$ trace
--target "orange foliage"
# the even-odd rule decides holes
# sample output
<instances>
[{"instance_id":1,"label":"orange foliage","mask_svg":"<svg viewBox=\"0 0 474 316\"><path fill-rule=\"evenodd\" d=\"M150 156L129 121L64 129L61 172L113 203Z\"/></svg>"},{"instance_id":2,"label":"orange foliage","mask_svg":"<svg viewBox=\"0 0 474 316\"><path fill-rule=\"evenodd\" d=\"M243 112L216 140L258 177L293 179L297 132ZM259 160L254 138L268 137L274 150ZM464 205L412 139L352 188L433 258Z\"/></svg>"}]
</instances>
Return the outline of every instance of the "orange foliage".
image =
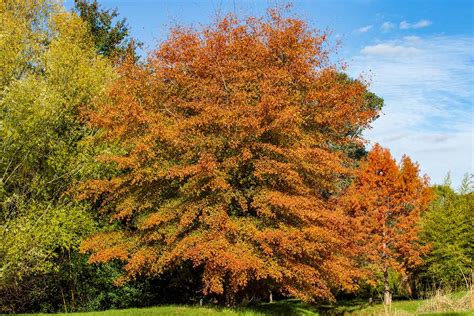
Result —
<instances>
[{"instance_id":1,"label":"orange foliage","mask_svg":"<svg viewBox=\"0 0 474 316\"><path fill-rule=\"evenodd\" d=\"M268 19L250 18L242 22L231 15L200 31L177 27L150 57L146 67L127 62L119 69L120 77L110 89L108 101L94 105L94 110L87 114L92 125L103 130L99 140L116 148L101 156L101 161L114 163L119 172L111 179L97 179L81 185L82 196L106 201L102 208L111 212L111 217L120 221L122 242L103 244L96 242L108 234L100 234L83 243L82 250L93 254L90 261L100 262L117 258L125 261L124 280L139 274L158 275L187 261L203 269L203 292L217 294L242 292L251 281L260 281L283 293L307 300L332 297L330 288L352 289L360 272L354 265L346 215L328 202L332 195L340 191L341 181L350 171L351 160L344 148L363 145L357 131L365 129L378 112L367 104L367 86L362 81L341 79L339 69L328 61L326 35L310 30L301 20L283 17L276 11L270 11ZM117 252L115 257L110 254L112 248Z\"/></svg>"},{"instance_id":2,"label":"orange foliage","mask_svg":"<svg viewBox=\"0 0 474 316\"><path fill-rule=\"evenodd\" d=\"M419 230L419 221L421 213L426 210L432 198L432 192L427 177L420 177L418 165L412 162L408 156L404 156L398 166L389 151L376 144L366 159L360 166L356 173L356 177L343 200L344 205L353 219L353 228L359 236L355 240L361 246L361 250L371 268L379 272L386 272L389 267L403 274L421 263L421 255L427 250L427 246L420 243L418 234Z\"/></svg>"}]
</instances>

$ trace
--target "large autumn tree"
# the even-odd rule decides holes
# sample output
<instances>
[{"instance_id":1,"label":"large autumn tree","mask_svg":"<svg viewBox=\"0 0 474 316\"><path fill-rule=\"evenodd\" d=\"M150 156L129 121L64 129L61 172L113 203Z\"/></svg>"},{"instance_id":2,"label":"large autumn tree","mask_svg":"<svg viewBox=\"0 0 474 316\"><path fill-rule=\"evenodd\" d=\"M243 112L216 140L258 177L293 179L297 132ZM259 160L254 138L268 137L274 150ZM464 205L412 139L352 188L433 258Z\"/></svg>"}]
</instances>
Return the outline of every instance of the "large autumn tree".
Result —
<instances>
[{"instance_id":1,"label":"large autumn tree","mask_svg":"<svg viewBox=\"0 0 474 316\"><path fill-rule=\"evenodd\" d=\"M358 236L355 240L359 245L368 266L376 276L379 272L383 275L384 291L384 304L390 304L391 298L389 283L389 268L403 274L421 264L421 256L428 248L420 242L419 232L420 228L419 221L421 213L427 209L431 200L432 196L427 177L420 177L418 165L412 162L408 156L404 155L399 165L392 157L389 151L376 144L358 168L353 182L343 198L343 203L352 219L352 226Z\"/></svg>"},{"instance_id":2,"label":"large autumn tree","mask_svg":"<svg viewBox=\"0 0 474 316\"><path fill-rule=\"evenodd\" d=\"M360 133L377 115L380 99L375 106L364 82L341 76L341 69L330 63L326 34L311 30L302 20L283 17L277 10L270 10L267 17L242 20L228 16L201 30L179 27L172 29L169 36L150 57L146 67L140 67L131 62L122 66L119 78L109 90L108 101L95 104L94 111L87 113L92 126L101 129L96 141L108 147L99 160L116 168L116 176L88 181L81 186L79 198L92 198L116 223L111 230L93 236L82 244L82 250L91 253L90 262L100 263L118 260L124 263L124 273L118 283L140 276L157 276L185 264L191 264L201 274L203 294L216 296L231 305L246 291L267 293L273 291L310 301L319 298L332 298L331 288L352 289L360 271L354 265L346 215L327 202L341 187L353 164L347 148L361 147Z\"/></svg>"}]
</instances>

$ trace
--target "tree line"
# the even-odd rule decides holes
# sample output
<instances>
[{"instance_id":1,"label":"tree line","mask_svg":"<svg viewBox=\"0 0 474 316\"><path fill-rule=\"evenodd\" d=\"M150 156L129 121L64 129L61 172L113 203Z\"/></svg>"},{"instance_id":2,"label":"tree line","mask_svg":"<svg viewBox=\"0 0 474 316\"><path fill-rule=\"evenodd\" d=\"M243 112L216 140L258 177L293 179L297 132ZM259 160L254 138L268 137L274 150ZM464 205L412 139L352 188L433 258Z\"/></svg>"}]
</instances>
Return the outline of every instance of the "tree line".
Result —
<instances>
[{"instance_id":1,"label":"tree line","mask_svg":"<svg viewBox=\"0 0 474 316\"><path fill-rule=\"evenodd\" d=\"M230 14L201 29L180 26L170 29L168 36L146 60L136 52L142 45L130 37L128 25L115 10L104 9L95 1L76 0L72 13L51 0L2 0L0 8L0 312L79 311L143 306L167 303L217 303L230 306L290 296L310 302L335 301L338 297L382 295L388 305L393 295L420 296L437 287L462 288L472 283L474 217L472 176L467 176L459 190L453 190L449 182L433 187L408 155L397 162L387 149L376 144L369 152L362 134L380 114L384 100L372 93L363 78L354 79L345 74L343 65L331 63L332 47L327 33L314 30L286 9L269 9L266 16L242 19Z\"/></svg>"}]
</instances>

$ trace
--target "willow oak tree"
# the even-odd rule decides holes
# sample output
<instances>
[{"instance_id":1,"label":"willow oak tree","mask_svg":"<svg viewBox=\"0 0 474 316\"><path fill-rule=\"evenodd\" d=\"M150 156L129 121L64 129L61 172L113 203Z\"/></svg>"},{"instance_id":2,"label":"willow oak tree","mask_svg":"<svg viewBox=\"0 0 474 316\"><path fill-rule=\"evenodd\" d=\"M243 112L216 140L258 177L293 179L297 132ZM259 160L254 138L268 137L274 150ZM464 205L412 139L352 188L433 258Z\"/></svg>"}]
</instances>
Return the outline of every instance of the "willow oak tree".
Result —
<instances>
[{"instance_id":1,"label":"willow oak tree","mask_svg":"<svg viewBox=\"0 0 474 316\"><path fill-rule=\"evenodd\" d=\"M332 298L331 288L352 289L361 271L354 267L344 213L333 208L328 200L340 187L340 179L350 174L351 159L344 148L361 143L360 135L354 131L366 128L378 111L368 105L367 85L360 80L341 80L339 68L330 64L326 34L311 30L300 19L283 17L277 10L270 10L267 17L242 20L228 16L201 30L179 27L172 29L169 36L151 56L145 68L131 62L122 66L119 78L110 89L108 101L95 104L94 111L87 113L92 126L103 130L96 140L111 147L99 157L104 164L113 164L119 172L114 178L91 180L80 185L78 198L93 198L116 222L115 230L96 234L82 244L82 251L91 253L90 262L100 263L118 260L124 263L124 274L117 282L125 282L140 275L157 276L189 262L202 273L202 293L216 297L229 305L236 303L240 296L260 288L263 294L273 291L310 301L319 298Z\"/></svg>"},{"instance_id":2,"label":"willow oak tree","mask_svg":"<svg viewBox=\"0 0 474 316\"><path fill-rule=\"evenodd\" d=\"M427 246L422 244L419 237L419 221L421 213L426 210L429 205L432 196L427 177L420 177L418 165L412 162L408 156L404 155L399 166L391 155L389 151L376 144L356 171L355 178L342 200L349 214L352 218L352 226L358 236L355 240L359 245L369 268L376 274L380 272L383 274L384 294L384 304L390 304L391 298L389 283L389 268L403 274L420 264L422 254L427 251Z\"/></svg>"}]
</instances>

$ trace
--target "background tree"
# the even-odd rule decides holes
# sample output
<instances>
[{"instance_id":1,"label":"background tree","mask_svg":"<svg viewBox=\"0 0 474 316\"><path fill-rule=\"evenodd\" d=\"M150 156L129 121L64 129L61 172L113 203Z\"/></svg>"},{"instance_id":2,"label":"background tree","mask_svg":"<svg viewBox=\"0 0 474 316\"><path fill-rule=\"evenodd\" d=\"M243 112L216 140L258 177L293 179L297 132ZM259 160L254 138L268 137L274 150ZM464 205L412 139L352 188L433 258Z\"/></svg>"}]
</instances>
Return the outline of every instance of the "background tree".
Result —
<instances>
[{"instance_id":1,"label":"background tree","mask_svg":"<svg viewBox=\"0 0 474 316\"><path fill-rule=\"evenodd\" d=\"M5 89L11 81L20 79L27 73L32 71L41 53L42 43L47 38L46 29L43 27L51 11L55 9L51 1L43 0L39 0L35 2L29 1L23 1L5 0L0 2L0 13L1 17L0 24L0 87L1 97Z\"/></svg>"},{"instance_id":2,"label":"background tree","mask_svg":"<svg viewBox=\"0 0 474 316\"><path fill-rule=\"evenodd\" d=\"M426 269L425 276L430 285L434 282L436 286L447 288L456 288L463 285L468 287L469 282L473 269L474 247L474 203L473 176L466 175L457 193L450 187L451 183L448 177L444 184L433 187L437 197L433 202L423 218L422 234L424 242L431 245L431 249L425 258L426 264L424 268Z\"/></svg>"},{"instance_id":3,"label":"background tree","mask_svg":"<svg viewBox=\"0 0 474 316\"><path fill-rule=\"evenodd\" d=\"M118 19L119 14L117 9L102 9L97 0L87 1L89 0L74 0L75 5L74 10L88 25L93 40L98 53L107 57L117 60L123 60L127 54L132 55L137 61L138 57L135 50L142 44L130 38L130 31L125 18Z\"/></svg>"},{"instance_id":4,"label":"background tree","mask_svg":"<svg viewBox=\"0 0 474 316\"><path fill-rule=\"evenodd\" d=\"M26 1L8 0L0 2L0 50L1 54L0 87L0 312L36 311L42 308L47 311L56 311L59 305L73 305L77 298L76 270L85 265L84 259L76 255L79 241L94 230L96 225L93 217L85 205L79 204L64 194L70 185L94 171L87 165L89 153L80 142L90 132L79 119L79 108L101 94L105 84L113 78L114 74L109 62L97 55L86 25L77 16L65 12L52 1Z\"/></svg>"},{"instance_id":5,"label":"background tree","mask_svg":"<svg viewBox=\"0 0 474 316\"><path fill-rule=\"evenodd\" d=\"M383 274L384 290L384 303L388 305L391 301L389 281L389 268L405 275L407 270L413 269L422 262L421 257L427 248L419 241L419 218L422 212L428 207L431 197L431 192L428 186L428 179L420 177L418 165L414 164L408 156L403 156L400 165L396 164L389 151L376 144L367 157L361 164L356 173L355 179L343 199L343 204L353 219L353 227L359 235L358 242L361 246L368 266L376 275L379 271Z\"/></svg>"},{"instance_id":6,"label":"background tree","mask_svg":"<svg viewBox=\"0 0 474 316\"><path fill-rule=\"evenodd\" d=\"M309 29L300 19L282 17L277 11L271 11L268 18L248 18L245 22L229 16L200 31L181 27L173 29L169 37L152 56L145 68L129 63L122 66L119 78L110 90L107 102L99 102L89 114L91 125L104 131L96 141L111 146L100 158L103 163L115 166L118 175L86 182L80 188L79 198L92 198L116 223L114 231L100 233L83 243L81 250L91 252L90 263L124 262L122 283L140 276L160 276L165 272L188 264L201 273L203 294L218 296L230 306L251 288L266 294L273 291L307 300L332 297L331 288L354 289L354 279L361 274L351 260L352 252L345 213L333 208L329 200L340 188L341 178L347 176L352 159L344 148L361 143L359 132L377 115L377 110L368 107L367 88L361 80L342 80L338 68L329 64L326 35Z\"/></svg>"},{"instance_id":7,"label":"background tree","mask_svg":"<svg viewBox=\"0 0 474 316\"><path fill-rule=\"evenodd\" d=\"M341 149L347 152L347 153L354 161L354 167L357 167L359 162L362 158L366 157L368 153L364 142L350 142L344 145ZM384 104L384 100L371 91L367 90L365 94L365 110L369 111L373 111L378 114L371 119L374 120L378 118L379 114L382 109ZM348 127L346 136L349 137L355 137L353 138L361 137L362 133L366 127L356 123ZM347 84L349 85L361 79L355 79L351 78L346 74L341 71L338 75L338 80L340 80L342 84ZM346 184L350 184L350 178L343 182Z\"/></svg>"}]
</instances>

